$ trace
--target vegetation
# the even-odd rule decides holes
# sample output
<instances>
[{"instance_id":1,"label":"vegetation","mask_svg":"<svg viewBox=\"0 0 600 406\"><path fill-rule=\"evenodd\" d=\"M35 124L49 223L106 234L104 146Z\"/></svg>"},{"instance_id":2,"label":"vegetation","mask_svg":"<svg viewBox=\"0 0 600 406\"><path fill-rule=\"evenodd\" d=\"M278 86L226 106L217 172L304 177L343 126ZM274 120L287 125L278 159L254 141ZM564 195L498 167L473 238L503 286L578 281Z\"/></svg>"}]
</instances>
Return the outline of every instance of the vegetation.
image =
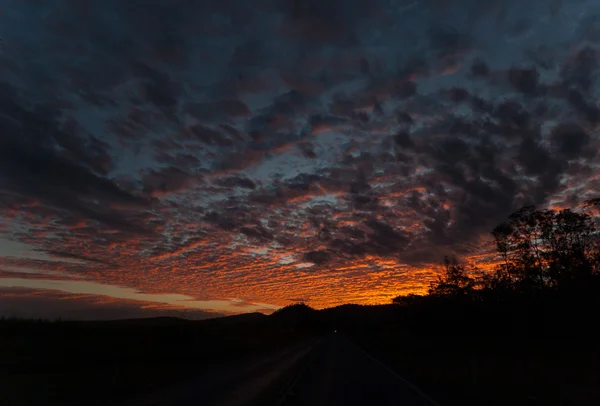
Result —
<instances>
[{"instance_id":1,"label":"vegetation","mask_svg":"<svg viewBox=\"0 0 600 406\"><path fill-rule=\"evenodd\" d=\"M600 308L600 219L598 215L600 199L589 201L577 210L539 210L530 206L516 212L494 229L492 233L500 262L496 269L486 272L465 267L454 258L445 258L442 275L433 283L425 296L399 296L392 301L399 307L393 321L398 327L379 332L366 334L358 329L353 330L356 337L403 373L418 382L446 404L531 405L562 405L597 404L600 400L600 369L600 350L597 346L598 335L595 318Z\"/></svg>"},{"instance_id":2,"label":"vegetation","mask_svg":"<svg viewBox=\"0 0 600 406\"><path fill-rule=\"evenodd\" d=\"M600 229L597 228L600 223L600 218L591 214L596 209L600 209L600 198L586 203L587 212L578 212L566 209L560 211L546 210L536 210L534 206L528 206L512 214L507 221L497 226L492 232L501 264L491 273L480 273L480 277L472 277L473 272L469 272L453 258L444 258L444 274L430 287L429 295L437 297L469 297L474 300L479 300L518 295L534 295L543 292L566 292L575 293L580 297L582 293L596 289L600 280ZM401 303L402 296L394 300Z\"/></svg>"}]
</instances>

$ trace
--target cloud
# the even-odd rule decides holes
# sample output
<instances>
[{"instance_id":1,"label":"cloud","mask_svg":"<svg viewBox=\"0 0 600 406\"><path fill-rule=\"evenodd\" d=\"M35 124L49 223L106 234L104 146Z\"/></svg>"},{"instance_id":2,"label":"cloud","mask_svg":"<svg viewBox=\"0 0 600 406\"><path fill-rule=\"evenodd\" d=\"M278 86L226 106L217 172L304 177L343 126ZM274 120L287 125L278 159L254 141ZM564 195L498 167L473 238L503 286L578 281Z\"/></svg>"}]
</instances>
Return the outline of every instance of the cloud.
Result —
<instances>
[{"instance_id":1,"label":"cloud","mask_svg":"<svg viewBox=\"0 0 600 406\"><path fill-rule=\"evenodd\" d=\"M48 250L50 251L45 251L48 255L62 259L70 259L87 262L103 264L107 264L106 260L89 257L75 253L66 252L57 250ZM117 266L116 264L108 262L111 266Z\"/></svg>"},{"instance_id":2,"label":"cloud","mask_svg":"<svg viewBox=\"0 0 600 406\"><path fill-rule=\"evenodd\" d=\"M143 6L111 0L104 3L61 1L33 12L16 2L3 19L0 96L0 220L2 237L25 245L29 250L6 249L2 257L3 278L84 280L154 293L175 293L196 298L285 306L291 297L310 298L312 306L326 306L345 302L376 303L405 292L421 292L435 276L435 266L445 253L479 261L490 246L489 230L522 204L571 205L594 195L598 186L598 47L596 18L588 12L589 0L552 9L545 1L534 1L524 10L516 2L485 4L475 1L422 3L371 1L262 1L229 7L225 1L185 2L176 8L161 0ZM344 291L330 288L343 283Z\"/></svg>"},{"instance_id":3,"label":"cloud","mask_svg":"<svg viewBox=\"0 0 600 406\"><path fill-rule=\"evenodd\" d=\"M238 117L248 117L252 115L248 107L242 102L238 100L221 100L223 101L208 102L202 102L190 103L186 108L186 112L200 121L219 122L223 120L234 119Z\"/></svg>"},{"instance_id":4,"label":"cloud","mask_svg":"<svg viewBox=\"0 0 600 406\"><path fill-rule=\"evenodd\" d=\"M3 174L0 178L1 191L16 193L21 196L40 201L44 204L86 218L92 219L107 226L114 227L128 232L145 233L149 231L145 226L129 217L122 211L110 209L105 206L140 208L147 204L147 200L133 195L119 188L114 182L94 174L82 166L68 161L58 156L50 150L29 145L13 140L9 137L0 141L0 164Z\"/></svg>"},{"instance_id":5,"label":"cloud","mask_svg":"<svg viewBox=\"0 0 600 406\"><path fill-rule=\"evenodd\" d=\"M159 317L179 317L189 319L205 319L223 316L223 313L203 311L168 305L158 305L153 302L143 302L131 300L115 299L107 296L83 294L66 293L58 291L44 289L14 288L1 288L0 313L1 317L15 317L27 319L68 320L108 320Z\"/></svg>"},{"instance_id":6,"label":"cloud","mask_svg":"<svg viewBox=\"0 0 600 406\"><path fill-rule=\"evenodd\" d=\"M154 198L159 198L174 194L180 193L193 186L194 183L201 180L175 167L169 167L158 170L150 170L145 173L142 178L143 188L144 193Z\"/></svg>"},{"instance_id":7,"label":"cloud","mask_svg":"<svg viewBox=\"0 0 600 406\"><path fill-rule=\"evenodd\" d=\"M560 75L565 84L572 85L587 93L594 84L595 82L596 69L598 65L598 51L590 47L585 47L578 50L565 61L561 66Z\"/></svg>"},{"instance_id":8,"label":"cloud","mask_svg":"<svg viewBox=\"0 0 600 406\"><path fill-rule=\"evenodd\" d=\"M330 255L328 252L324 251L312 251L304 254L304 260L320 265L325 263L330 259Z\"/></svg>"},{"instance_id":9,"label":"cloud","mask_svg":"<svg viewBox=\"0 0 600 406\"><path fill-rule=\"evenodd\" d=\"M583 155L587 155L587 152L584 151L590 143L590 135L580 126L574 123L561 123L552 129L551 135L557 154L562 155L566 158L577 158ZM590 151L594 156L596 151Z\"/></svg>"},{"instance_id":10,"label":"cloud","mask_svg":"<svg viewBox=\"0 0 600 406\"><path fill-rule=\"evenodd\" d=\"M508 79L510 84L518 91L524 93L522 94L531 95L535 94L538 90L539 80L539 74L535 68L511 68L508 72Z\"/></svg>"}]
</instances>

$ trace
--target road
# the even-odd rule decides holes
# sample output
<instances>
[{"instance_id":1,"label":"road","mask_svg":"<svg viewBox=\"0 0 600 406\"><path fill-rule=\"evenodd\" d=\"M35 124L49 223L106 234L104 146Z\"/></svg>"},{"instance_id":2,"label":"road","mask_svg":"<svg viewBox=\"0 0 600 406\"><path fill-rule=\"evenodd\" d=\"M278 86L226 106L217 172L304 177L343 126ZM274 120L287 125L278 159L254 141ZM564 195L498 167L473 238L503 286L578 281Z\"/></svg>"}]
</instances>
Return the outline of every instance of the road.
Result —
<instances>
[{"instance_id":1,"label":"road","mask_svg":"<svg viewBox=\"0 0 600 406\"><path fill-rule=\"evenodd\" d=\"M271 388L286 372L291 370L310 354L319 343L314 340L308 340L274 352L270 354L214 366L209 372L191 378L178 384L139 397L119 404L121 406L248 406Z\"/></svg>"},{"instance_id":2,"label":"road","mask_svg":"<svg viewBox=\"0 0 600 406\"><path fill-rule=\"evenodd\" d=\"M148 394L137 400L127 402L122 406L196 406L318 406L322 405L367 406L440 406L416 388L358 347L347 337L340 333L332 333L318 341L306 342L275 352L269 356L230 365L226 365L213 369L209 375L198 376L180 384L157 393Z\"/></svg>"},{"instance_id":3,"label":"road","mask_svg":"<svg viewBox=\"0 0 600 406\"><path fill-rule=\"evenodd\" d=\"M260 402L263 405L292 406L317 406L322 405L335 406L339 405L350 406L358 405L399 406L440 406L415 387L356 346L351 340L342 334L335 333L322 340L308 355L303 365L297 369L291 378L274 394Z\"/></svg>"}]
</instances>

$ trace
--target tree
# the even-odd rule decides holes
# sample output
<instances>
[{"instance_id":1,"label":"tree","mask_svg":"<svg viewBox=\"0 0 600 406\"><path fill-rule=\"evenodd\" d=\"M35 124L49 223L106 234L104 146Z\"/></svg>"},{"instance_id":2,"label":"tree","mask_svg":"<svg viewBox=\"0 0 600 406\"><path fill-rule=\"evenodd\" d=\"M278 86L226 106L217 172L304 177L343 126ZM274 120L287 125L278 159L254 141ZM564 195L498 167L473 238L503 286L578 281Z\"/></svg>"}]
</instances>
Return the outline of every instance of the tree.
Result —
<instances>
[{"instance_id":1,"label":"tree","mask_svg":"<svg viewBox=\"0 0 600 406\"><path fill-rule=\"evenodd\" d=\"M473 293L475 285L475 280L468 275L464 267L459 264L456 258L444 257L444 273L438 278L436 282L432 283L429 290L429 295L437 296L458 297L464 297Z\"/></svg>"},{"instance_id":2,"label":"tree","mask_svg":"<svg viewBox=\"0 0 600 406\"><path fill-rule=\"evenodd\" d=\"M568 208L555 214L552 224L548 225L544 233L544 239L548 247L545 255L548 261L549 275L552 284L557 287L574 279L588 278L594 271L590 256L592 252L594 227L592 218L588 214L572 212Z\"/></svg>"},{"instance_id":3,"label":"tree","mask_svg":"<svg viewBox=\"0 0 600 406\"><path fill-rule=\"evenodd\" d=\"M589 258L596 273L600 270L600 198L597 198L586 201L584 204L586 211L592 219L592 225L594 229L590 237L591 243L591 251L589 255Z\"/></svg>"},{"instance_id":4,"label":"tree","mask_svg":"<svg viewBox=\"0 0 600 406\"><path fill-rule=\"evenodd\" d=\"M497 250L504 261L502 271L518 288L523 290L540 289L544 288L546 283L543 253L543 231L551 217L552 213L548 211L537 211L534 206L527 206L512 214L506 222L499 225L492 231L496 244Z\"/></svg>"},{"instance_id":5,"label":"tree","mask_svg":"<svg viewBox=\"0 0 600 406\"><path fill-rule=\"evenodd\" d=\"M409 295L404 295L398 296L392 299L392 303L403 306L410 307L408 306L413 306L422 302L424 297L425 296L413 294L407 294Z\"/></svg>"},{"instance_id":6,"label":"tree","mask_svg":"<svg viewBox=\"0 0 600 406\"><path fill-rule=\"evenodd\" d=\"M569 283L576 279L588 278L597 268L598 236L593 218L588 214L565 209L560 211L546 210L536 210L534 206L527 206L511 215L507 221L499 225L492 231L498 252L502 260L496 276L498 280L503 279L502 285L509 284L513 288L523 292L548 288L557 288L562 284Z\"/></svg>"}]
</instances>

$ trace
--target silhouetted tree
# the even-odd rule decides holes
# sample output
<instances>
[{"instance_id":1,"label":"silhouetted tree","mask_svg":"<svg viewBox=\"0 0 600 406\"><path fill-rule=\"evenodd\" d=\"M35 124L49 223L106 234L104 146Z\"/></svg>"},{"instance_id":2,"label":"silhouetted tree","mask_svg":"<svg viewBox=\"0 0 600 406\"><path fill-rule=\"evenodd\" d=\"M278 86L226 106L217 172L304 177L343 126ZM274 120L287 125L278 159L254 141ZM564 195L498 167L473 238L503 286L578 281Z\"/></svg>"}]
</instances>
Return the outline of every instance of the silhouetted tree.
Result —
<instances>
[{"instance_id":1,"label":"silhouetted tree","mask_svg":"<svg viewBox=\"0 0 600 406\"><path fill-rule=\"evenodd\" d=\"M586 212L591 217L592 221L592 225L594 230L590 238L591 240L591 251L589 255L589 258L595 271L598 272L600 271L600 198L597 198L586 201L584 205Z\"/></svg>"},{"instance_id":2,"label":"silhouetted tree","mask_svg":"<svg viewBox=\"0 0 600 406\"><path fill-rule=\"evenodd\" d=\"M554 287L569 284L574 280L582 281L589 278L594 272L592 256L594 227L592 218L588 214L577 213L567 209L554 214L553 223L548 225L544 237L547 247L545 254L548 262L549 278Z\"/></svg>"},{"instance_id":3,"label":"silhouetted tree","mask_svg":"<svg viewBox=\"0 0 600 406\"><path fill-rule=\"evenodd\" d=\"M600 307L600 199L594 199L577 208L558 210L539 210L532 206L525 207L509 216L507 220L495 227L492 233L500 262L492 272L467 269L454 258L444 258L443 272L430 286L427 296L403 296L392 299L403 328L418 334L470 334L498 336L512 336L518 340L526 336L535 337L535 343L543 343L543 337L551 336L566 337L582 337L594 333L596 327L590 320Z\"/></svg>"},{"instance_id":4,"label":"silhouetted tree","mask_svg":"<svg viewBox=\"0 0 600 406\"><path fill-rule=\"evenodd\" d=\"M438 281L432 283L429 290L429 295L437 296L462 297L470 295L473 293L475 286L475 280L468 275L464 267L454 258L444 257L444 273L436 280Z\"/></svg>"},{"instance_id":5,"label":"silhouetted tree","mask_svg":"<svg viewBox=\"0 0 600 406\"><path fill-rule=\"evenodd\" d=\"M558 289L562 285L569 284L576 280L587 279L596 272L598 237L594 220L588 213L576 212L569 209L559 211L547 210L537 211L534 206L528 206L512 214L507 221L497 226L492 232L498 252L502 259L502 263L496 273L496 277L502 286L509 286L522 292L550 288Z\"/></svg>"},{"instance_id":6,"label":"silhouetted tree","mask_svg":"<svg viewBox=\"0 0 600 406\"><path fill-rule=\"evenodd\" d=\"M404 295L398 296L392 299L392 303L403 306L407 306L408 307L413 306L416 304L422 303L424 296L420 295L410 294L406 295Z\"/></svg>"},{"instance_id":7,"label":"silhouetted tree","mask_svg":"<svg viewBox=\"0 0 600 406\"><path fill-rule=\"evenodd\" d=\"M512 214L507 221L497 226L492 233L494 237L497 250L503 260L501 273L514 285L522 290L542 289L546 284L545 271L543 255L543 232L552 214L547 211L537 211L534 206L527 206Z\"/></svg>"}]
</instances>

